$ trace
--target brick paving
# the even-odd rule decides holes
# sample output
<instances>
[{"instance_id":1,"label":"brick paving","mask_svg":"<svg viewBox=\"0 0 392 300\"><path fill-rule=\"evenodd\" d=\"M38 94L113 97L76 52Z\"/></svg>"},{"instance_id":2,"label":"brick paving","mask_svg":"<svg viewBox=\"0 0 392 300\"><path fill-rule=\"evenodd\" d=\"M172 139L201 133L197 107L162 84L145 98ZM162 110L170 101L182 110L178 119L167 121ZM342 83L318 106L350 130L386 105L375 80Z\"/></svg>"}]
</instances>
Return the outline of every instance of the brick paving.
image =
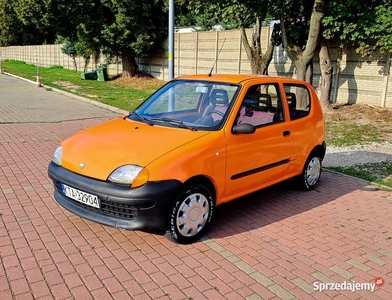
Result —
<instances>
[{"instance_id":1,"label":"brick paving","mask_svg":"<svg viewBox=\"0 0 392 300\"><path fill-rule=\"evenodd\" d=\"M257 299L389 299L392 292L392 193L380 190L361 180L325 171L316 191L301 192L287 182L216 208L215 219L205 237L191 245L176 245L158 234L141 231L126 231L99 225L80 218L62 209L53 198L53 186L47 175L47 167L54 149L60 141L73 133L120 115L100 107L51 92L0 74L0 299ZM321 283L374 283L379 276L385 283L372 291L315 290L315 285ZM47 99L55 99L55 106Z\"/></svg>"}]
</instances>

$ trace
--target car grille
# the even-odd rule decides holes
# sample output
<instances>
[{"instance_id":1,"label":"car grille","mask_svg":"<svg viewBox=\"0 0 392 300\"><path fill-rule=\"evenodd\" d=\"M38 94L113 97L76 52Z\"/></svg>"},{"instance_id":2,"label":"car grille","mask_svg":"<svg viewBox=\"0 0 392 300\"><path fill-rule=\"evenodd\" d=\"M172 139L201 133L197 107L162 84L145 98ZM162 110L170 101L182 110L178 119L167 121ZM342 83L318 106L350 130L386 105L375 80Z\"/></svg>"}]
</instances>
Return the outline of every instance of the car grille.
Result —
<instances>
[{"instance_id":1,"label":"car grille","mask_svg":"<svg viewBox=\"0 0 392 300\"><path fill-rule=\"evenodd\" d=\"M139 210L137 207L120 203L104 200L100 198L100 203L101 208L97 208L86 205L66 196L67 200L81 208L88 211L107 216L123 219L129 220L133 220L137 218L139 214ZM63 195L62 192L61 186L58 181L55 186L58 191Z\"/></svg>"}]
</instances>

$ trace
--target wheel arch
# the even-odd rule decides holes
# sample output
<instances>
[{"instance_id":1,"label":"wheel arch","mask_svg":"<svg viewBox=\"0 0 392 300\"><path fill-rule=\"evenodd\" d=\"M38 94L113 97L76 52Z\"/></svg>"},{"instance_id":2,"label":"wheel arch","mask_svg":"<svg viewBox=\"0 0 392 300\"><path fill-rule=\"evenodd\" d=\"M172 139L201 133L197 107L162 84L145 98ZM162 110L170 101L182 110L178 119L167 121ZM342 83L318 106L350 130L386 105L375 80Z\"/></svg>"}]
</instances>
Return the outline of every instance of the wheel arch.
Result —
<instances>
[{"instance_id":1,"label":"wheel arch","mask_svg":"<svg viewBox=\"0 0 392 300\"><path fill-rule=\"evenodd\" d=\"M309 156L308 157L312 155L316 155L320 157L321 160L323 160L325 156L326 152L326 144L324 140L323 143L320 145L315 146L309 154Z\"/></svg>"},{"instance_id":2,"label":"wheel arch","mask_svg":"<svg viewBox=\"0 0 392 300\"><path fill-rule=\"evenodd\" d=\"M216 204L217 192L214 184L212 180L209 178L205 176L201 175L197 175L188 179L188 180L183 183L183 186L188 186L194 184L201 184L206 186L210 191L212 195L215 206Z\"/></svg>"}]
</instances>

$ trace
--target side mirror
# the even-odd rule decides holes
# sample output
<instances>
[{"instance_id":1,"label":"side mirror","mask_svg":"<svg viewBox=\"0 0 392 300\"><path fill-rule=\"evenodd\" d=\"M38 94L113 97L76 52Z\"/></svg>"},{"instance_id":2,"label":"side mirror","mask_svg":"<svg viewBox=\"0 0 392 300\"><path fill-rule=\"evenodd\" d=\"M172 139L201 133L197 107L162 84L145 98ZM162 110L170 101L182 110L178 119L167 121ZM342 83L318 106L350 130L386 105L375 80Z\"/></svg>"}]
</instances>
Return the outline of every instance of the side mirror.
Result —
<instances>
[{"instance_id":1,"label":"side mirror","mask_svg":"<svg viewBox=\"0 0 392 300\"><path fill-rule=\"evenodd\" d=\"M256 130L256 129L253 125L246 123L242 123L244 124L239 124L234 126L232 129L232 133L235 134L253 134Z\"/></svg>"}]
</instances>

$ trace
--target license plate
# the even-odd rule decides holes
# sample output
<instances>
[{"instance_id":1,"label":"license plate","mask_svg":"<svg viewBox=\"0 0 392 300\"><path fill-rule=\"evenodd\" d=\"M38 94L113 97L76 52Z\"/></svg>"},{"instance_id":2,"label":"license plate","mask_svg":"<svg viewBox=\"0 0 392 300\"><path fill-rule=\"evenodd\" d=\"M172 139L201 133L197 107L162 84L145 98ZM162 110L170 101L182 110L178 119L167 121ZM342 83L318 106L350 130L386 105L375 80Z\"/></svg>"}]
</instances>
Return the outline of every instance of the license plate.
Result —
<instances>
[{"instance_id":1,"label":"license plate","mask_svg":"<svg viewBox=\"0 0 392 300\"><path fill-rule=\"evenodd\" d=\"M64 184L61 184L63 194L66 196L75 200L82 203L93 207L100 208L100 204L97 196L81 191Z\"/></svg>"}]
</instances>

